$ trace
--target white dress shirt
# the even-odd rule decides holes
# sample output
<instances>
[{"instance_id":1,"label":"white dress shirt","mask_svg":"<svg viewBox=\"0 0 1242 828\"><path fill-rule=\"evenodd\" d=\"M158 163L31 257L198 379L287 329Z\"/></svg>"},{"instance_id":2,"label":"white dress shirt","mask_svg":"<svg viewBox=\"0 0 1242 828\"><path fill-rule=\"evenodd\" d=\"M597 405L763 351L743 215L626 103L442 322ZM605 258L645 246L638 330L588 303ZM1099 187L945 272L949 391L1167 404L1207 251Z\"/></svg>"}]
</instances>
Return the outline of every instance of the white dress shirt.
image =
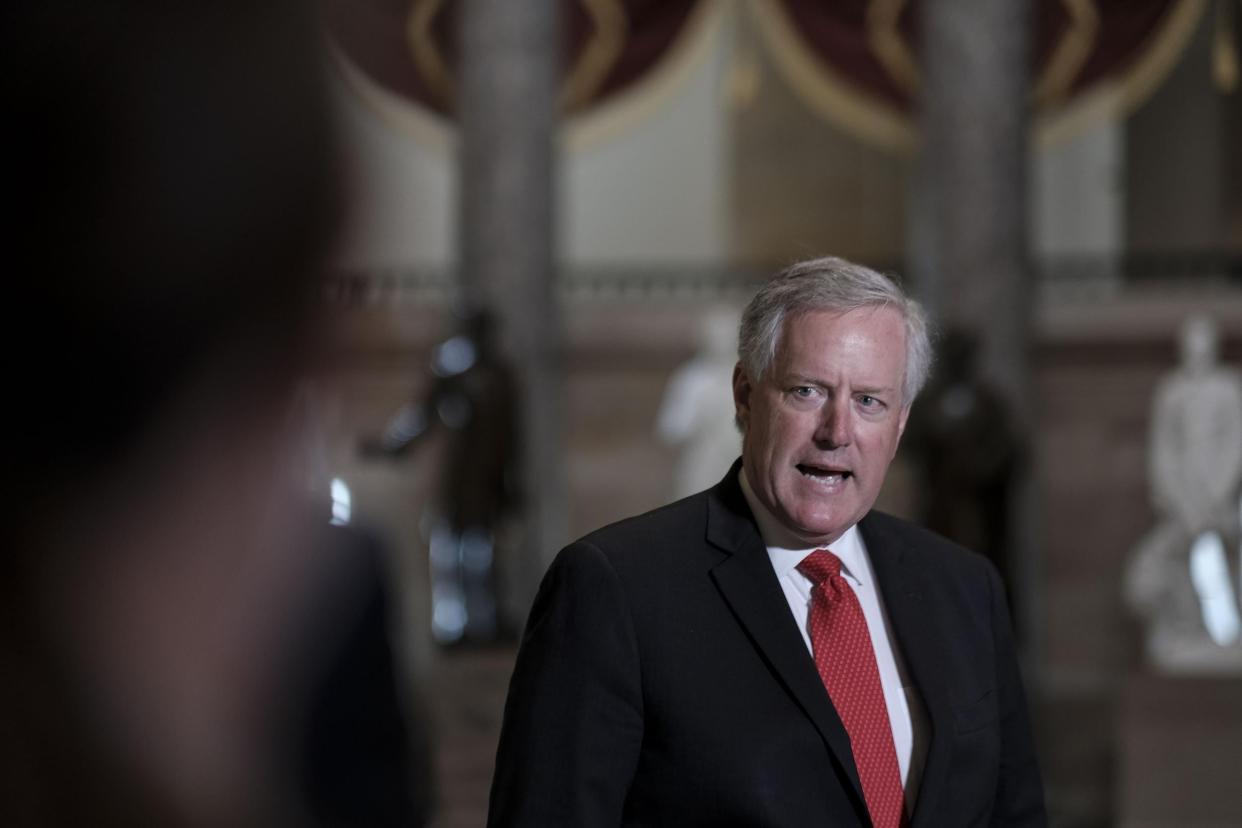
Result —
<instances>
[{"instance_id":1,"label":"white dress shirt","mask_svg":"<svg viewBox=\"0 0 1242 828\"><path fill-rule=\"evenodd\" d=\"M884 606L861 535L856 526L852 526L828 549L842 561L841 574L854 591L860 603L870 634L892 731L908 812L912 809L926 753L928 722L919 697L889 630ZM808 651L814 656L809 630L809 616L812 582L797 570L797 565L818 547L807 545L792 536L755 496L743 470L739 472L741 488L757 522L773 567Z\"/></svg>"}]
</instances>

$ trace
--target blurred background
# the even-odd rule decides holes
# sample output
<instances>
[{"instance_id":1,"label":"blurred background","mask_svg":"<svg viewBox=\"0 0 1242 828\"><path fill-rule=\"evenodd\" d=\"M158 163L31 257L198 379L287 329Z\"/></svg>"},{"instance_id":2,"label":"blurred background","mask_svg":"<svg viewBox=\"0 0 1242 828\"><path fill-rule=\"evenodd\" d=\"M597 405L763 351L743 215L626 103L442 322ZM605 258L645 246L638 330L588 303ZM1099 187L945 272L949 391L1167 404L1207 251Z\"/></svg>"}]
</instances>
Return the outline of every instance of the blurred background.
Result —
<instances>
[{"instance_id":1,"label":"blurred background","mask_svg":"<svg viewBox=\"0 0 1242 828\"><path fill-rule=\"evenodd\" d=\"M11 228L21 299L45 342L68 342L67 359L13 338L20 398L38 399L11 430L18 523L3 634L7 673L33 676L7 689L6 762L13 824L76 824L56 792L66 780L118 777L129 797L94 791L122 824L157 813L164 824L483 825L502 705L522 623L544 567L572 537L715 483L739 452L729 393L737 313L763 278L797 259L837 254L895 274L927 305L940 332L937 372L916 408L879 505L963 541L997 562L1008 584L1056 827L1242 825L1242 578L1242 89L1242 3L1225 0L325 0L313 11L294 3L226 4L212 14L176 3L156 17L136 4L20 4L9 30L9 96L30 125L16 199L29 216Z\"/></svg>"},{"instance_id":2,"label":"blurred background","mask_svg":"<svg viewBox=\"0 0 1242 828\"><path fill-rule=\"evenodd\" d=\"M500 598L516 623L537 573L564 540L710 484L737 453L727 389L734 344L712 345L712 320L737 312L756 283L786 263L830 251L898 274L931 309L942 332L939 375L922 399L881 503L989 553L1005 573L1024 651L1055 825L1238 825L1242 758L1242 655L1227 634L1217 660L1162 667L1144 649L1155 620L1126 595L1140 546L1163 520L1151 475L1154 395L1178 364L1183 321L1206 313L1217 327L1221 363L1242 364L1242 95L1238 88L1239 8L1237 2L1063 2L1056 0L872 2L587 1L562 3L330 2L335 104L342 120L354 203L335 265L347 332L336 379L333 470L352 487L355 518L385 528L405 600L405 646L436 730L441 817L446 825L479 825L512 647L462 653L436 644L429 517L441 506L443 468L461 463L448 428L393 464L358 459L357 434L380 434L403 404L431 400L437 347L462 329L453 308L476 301L493 310L521 390L541 399L518 401L520 505L505 514L496 551ZM1174 539L1157 583L1187 581L1190 540ZM1203 436L1217 457L1233 456L1234 430ZM1239 550L1236 527L1228 540L1233 607L1237 606ZM1237 526L1239 470L1227 459L1231 496ZM1188 473L1211 478L1210 459ZM1156 604L1177 604L1172 585ZM1203 627L1194 607L1180 614Z\"/></svg>"}]
</instances>

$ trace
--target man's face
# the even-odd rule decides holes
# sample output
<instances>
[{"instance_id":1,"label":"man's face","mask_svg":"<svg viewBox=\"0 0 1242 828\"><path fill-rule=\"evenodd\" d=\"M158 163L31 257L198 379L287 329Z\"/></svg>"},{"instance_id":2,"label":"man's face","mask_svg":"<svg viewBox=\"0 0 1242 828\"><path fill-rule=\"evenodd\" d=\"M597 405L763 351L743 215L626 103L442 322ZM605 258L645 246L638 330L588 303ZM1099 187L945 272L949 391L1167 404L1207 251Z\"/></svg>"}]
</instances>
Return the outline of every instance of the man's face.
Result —
<instances>
[{"instance_id":1,"label":"man's face","mask_svg":"<svg viewBox=\"0 0 1242 828\"><path fill-rule=\"evenodd\" d=\"M767 374L755 383L740 364L734 371L735 408L744 428L743 461L747 478L756 496L787 529L809 544L825 545L834 541L868 512L877 498L910 410L901 393L905 367L905 324L898 310L876 305L846 312L814 311L786 319L777 352Z\"/></svg>"}]
</instances>

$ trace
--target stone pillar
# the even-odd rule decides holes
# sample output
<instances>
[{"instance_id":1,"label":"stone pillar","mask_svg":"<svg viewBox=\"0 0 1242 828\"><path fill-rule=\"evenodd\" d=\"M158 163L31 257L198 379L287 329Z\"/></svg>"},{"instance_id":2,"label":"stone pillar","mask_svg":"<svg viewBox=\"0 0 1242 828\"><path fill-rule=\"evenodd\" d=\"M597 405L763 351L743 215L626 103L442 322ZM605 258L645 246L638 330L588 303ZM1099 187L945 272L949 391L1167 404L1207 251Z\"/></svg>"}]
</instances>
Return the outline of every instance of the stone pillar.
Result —
<instances>
[{"instance_id":1,"label":"stone pillar","mask_svg":"<svg viewBox=\"0 0 1242 828\"><path fill-rule=\"evenodd\" d=\"M1027 239L1027 179L1029 118L1029 58L1034 18L1030 0L939 0L919 4L921 16L919 115L921 142L913 180L907 237L907 272L940 327L958 326L975 333L980 343L981 377L1003 392L1013 410L1020 433L1029 434L1031 407L1029 348L1033 297ZM1015 622L1029 645L1036 627L1031 608L1035 606L1033 491L1029 465L1023 479L1016 481L1009 520L1011 585L1015 606Z\"/></svg>"},{"instance_id":2,"label":"stone pillar","mask_svg":"<svg viewBox=\"0 0 1242 828\"><path fill-rule=\"evenodd\" d=\"M1031 298L1027 239L1028 59L1033 18L1029 0L940 0L920 4L922 16L920 114L922 143L915 174L909 269L940 323L964 325L979 333L985 350L982 367L988 379L1002 386L1025 411Z\"/></svg>"},{"instance_id":3,"label":"stone pillar","mask_svg":"<svg viewBox=\"0 0 1242 828\"><path fill-rule=\"evenodd\" d=\"M460 274L465 301L493 310L517 371L521 394L522 488L525 517L525 539L519 562L498 562L510 582L501 603L510 609L510 621L522 621L548 559L565 542L566 498L563 437L564 431L562 326L555 284L553 231L554 155L557 94L562 44L559 22L560 5L553 0L463 0L459 6L459 35L457 105L460 128Z\"/></svg>"},{"instance_id":4,"label":"stone pillar","mask_svg":"<svg viewBox=\"0 0 1242 828\"><path fill-rule=\"evenodd\" d=\"M1152 97L1122 124L1126 146L1126 248L1139 254L1194 250L1216 251L1224 249L1229 235L1227 210L1231 199L1238 199L1230 173L1230 164L1237 164L1237 145L1229 134L1230 113L1242 110L1238 92L1223 94L1211 83L1213 15L1206 15L1182 57Z\"/></svg>"}]
</instances>

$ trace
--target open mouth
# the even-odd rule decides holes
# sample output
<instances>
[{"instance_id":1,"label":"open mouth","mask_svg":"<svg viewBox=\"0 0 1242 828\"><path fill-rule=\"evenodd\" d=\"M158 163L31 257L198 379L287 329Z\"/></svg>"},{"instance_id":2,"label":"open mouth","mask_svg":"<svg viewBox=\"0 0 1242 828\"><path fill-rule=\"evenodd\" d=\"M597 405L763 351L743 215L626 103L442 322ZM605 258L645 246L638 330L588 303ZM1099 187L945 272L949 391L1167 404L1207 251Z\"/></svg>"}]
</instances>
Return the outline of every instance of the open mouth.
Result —
<instances>
[{"instance_id":1,"label":"open mouth","mask_svg":"<svg viewBox=\"0 0 1242 828\"><path fill-rule=\"evenodd\" d=\"M797 464L796 467L801 474L809 478L825 482L837 482L846 480L852 477L852 472L842 469L805 464Z\"/></svg>"}]
</instances>

